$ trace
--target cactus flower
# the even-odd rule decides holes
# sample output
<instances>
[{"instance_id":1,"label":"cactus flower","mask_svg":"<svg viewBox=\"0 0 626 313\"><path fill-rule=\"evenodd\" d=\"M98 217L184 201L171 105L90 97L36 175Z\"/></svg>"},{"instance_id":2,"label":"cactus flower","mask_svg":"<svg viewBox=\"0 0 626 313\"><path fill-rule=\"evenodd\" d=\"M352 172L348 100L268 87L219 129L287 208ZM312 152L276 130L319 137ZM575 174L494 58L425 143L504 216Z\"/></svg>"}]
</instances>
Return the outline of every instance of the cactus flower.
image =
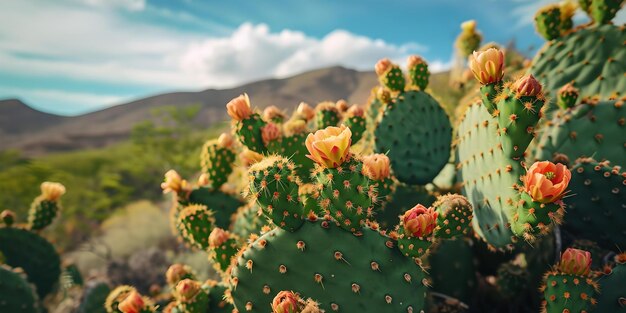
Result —
<instances>
[{"instance_id":1,"label":"cactus flower","mask_svg":"<svg viewBox=\"0 0 626 313\"><path fill-rule=\"evenodd\" d=\"M586 276L590 273L591 263L592 262L591 253L587 251L571 248L569 248L564 251L561 256L561 260L559 264L559 270L564 273L573 275Z\"/></svg>"},{"instance_id":2,"label":"cactus flower","mask_svg":"<svg viewBox=\"0 0 626 313\"><path fill-rule=\"evenodd\" d=\"M528 193L534 201L542 203L551 203L560 200L565 193L571 178L571 173L564 164L555 164L549 161L542 161L540 162L536 162L528 169L526 174L523 178L524 187L524 191Z\"/></svg>"},{"instance_id":3,"label":"cactus flower","mask_svg":"<svg viewBox=\"0 0 626 313\"><path fill-rule=\"evenodd\" d=\"M371 179L374 180L383 180L390 177L390 160L387 155L383 154L373 154L371 155L365 156L362 158L363 164L363 173Z\"/></svg>"},{"instance_id":4,"label":"cactus flower","mask_svg":"<svg viewBox=\"0 0 626 313\"><path fill-rule=\"evenodd\" d=\"M415 55L412 55L408 57L407 62L407 66L410 70L411 69L418 65L427 63L419 56Z\"/></svg>"},{"instance_id":5,"label":"cactus flower","mask_svg":"<svg viewBox=\"0 0 626 313\"><path fill-rule=\"evenodd\" d=\"M469 67L477 80L483 85L495 83L501 81L504 74L504 55L502 51L495 48L490 48L485 51L478 52L474 51L472 55L469 56Z\"/></svg>"},{"instance_id":6,"label":"cactus flower","mask_svg":"<svg viewBox=\"0 0 626 313\"><path fill-rule=\"evenodd\" d=\"M349 108L350 107L347 101L343 99L341 99L336 102L336 107L339 111L340 112L346 112Z\"/></svg>"},{"instance_id":7,"label":"cactus flower","mask_svg":"<svg viewBox=\"0 0 626 313\"><path fill-rule=\"evenodd\" d=\"M182 302L186 302L191 300L200 292L201 288L201 284L198 282L191 279L184 279L177 283L175 290L178 297Z\"/></svg>"},{"instance_id":8,"label":"cactus flower","mask_svg":"<svg viewBox=\"0 0 626 313\"><path fill-rule=\"evenodd\" d=\"M314 118L315 114L315 110L305 102L301 102L298 107L296 111L296 113L308 121Z\"/></svg>"},{"instance_id":9,"label":"cactus flower","mask_svg":"<svg viewBox=\"0 0 626 313\"><path fill-rule=\"evenodd\" d=\"M262 160L263 159L263 155L256 152L248 149L244 149L239 155L240 160L241 160L244 165L245 166L249 166Z\"/></svg>"},{"instance_id":10,"label":"cactus flower","mask_svg":"<svg viewBox=\"0 0 626 313\"><path fill-rule=\"evenodd\" d=\"M279 139L282 135L281 129L274 123L270 122L261 128L261 134L263 142L266 146L269 142Z\"/></svg>"},{"instance_id":11,"label":"cactus flower","mask_svg":"<svg viewBox=\"0 0 626 313\"><path fill-rule=\"evenodd\" d=\"M248 95L244 93L236 98L233 99L226 104L228 115L235 120L240 121L248 118L253 113L251 108L250 101Z\"/></svg>"},{"instance_id":12,"label":"cactus flower","mask_svg":"<svg viewBox=\"0 0 626 313\"><path fill-rule=\"evenodd\" d=\"M280 291L274 298L271 305L273 313L299 313L300 309L299 302L300 300L298 295L291 291Z\"/></svg>"},{"instance_id":13,"label":"cactus flower","mask_svg":"<svg viewBox=\"0 0 626 313\"><path fill-rule=\"evenodd\" d=\"M209 175L206 173L202 173L198 178L198 185L201 186L206 186L210 184L210 182Z\"/></svg>"},{"instance_id":14,"label":"cactus flower","mask_svg":"<svg viewBox=\"0 0 626 313\"><path fill-rule=\"evenodd\" d=\"M228 133L222 133L218 138L217 143L220 148L230 148L233 146L234 142L233 136Z\"/></svg>"},{"instance_id":15,"label":"cactus flower","mask_svg":"<svg viewBox=\"0 0 626 313\"><path fill-rule=\"evenodd\" d=\"M381 76L385 74L388 70L392 68L393 64L388 58L383 58L376 63L375 67L375 71L378 76Z\"/></svg>"},{"instance_id":16,"label":"cactus flower","mask_svg":"<svg viewBox=\"0 0 626 313\"><path fill-rule=\"evenodd\" d=\"M437 212L432 208L427 208L420 204L419 204L407 211L406 211L402 218L405 234L409 236L418 237L425 237L430 235L433 231L436 226L437 220Z\"/></svg>"},{"instance_id":17,"label":"cactus flower","mask_svg":"<svg viewBox=\"0 0 626 313\"><path fill-rule=\"evenodd\" d=\"M357 105L353 105L348 109L347 113L349 117L363 117L364 115L364 111L361 107Z\"/></svg>"},{"instance_id":18,"label":"cactus flower","mask_svg":"<svg viewBox=\"0 0 626 313\"><path fill-rule=\"evenodd\" d=\"M41 187L42 198L46 200L54 202L55 201L59 200L59 199L66 191L65 187L62 184L54 182L42 182L40 189Z\"/></svg>"},{"instance_id":19,"label":"cactus flower","mask_svg":"<svg viewBox=\"0 0 626 313\"><path fill-rule=\"evenodd\" d=\"M128 294L124 300L119 303L118 308L122 313L140 313L144 309L145 303L143 299L139 293L135 289Z\"/></svg>"},{"instance_id":20,"label":"cactus flower","mask_svg":"<svg viewBox=\"0 0 626 313\"><path fill-rule=\"evenodd\" d=\"M171 285L177 284L181 279L183 277L189 274L191 269L184 265L179 263L176 263L171 265L168 269L166 273L166 282Z\"/></svg>"},{"instance_id":21,"label":"cactus flower","mask_svg":"<svg viewBox=\"0 0 626 313\"><path fill-rule=\"evenodd\" d=\"M210 234L208 239L209 245L211 248L215 248L220 246L224 243L229 239L229 233L226 231L216 226Z\"/></svg>"},{"instance_id":22,"label":"cactus flower","mask_svg":"<svg viewBox=\"0 0 626 313\"><path fill-rule=\"evenodd\" d=\"M164 181L161 185L164 194L171 192L180 193L188 188L188 184L186 180L182 179L180 175L174 170L170 170L166 172Z\"/></svg>"},{"instance_id":23,"label":"cactus flower","mask_svg":"<svg viewBox=\"0 0 626 313\"><path fill-rule=\"evenodd\" d=\"M273 105L265 108L263 112L263 117L266 121L270 121L274 119L274 118L278 118L282 119L286 118L286 115L277 107Z\"/></svg>"},{"instance_id":24,"label":"cactus flower","mask_svg":"<svg viewBox=\"0 0 626 313\"><path fill-rule=\"evenodd\" d=\"M475 20L469 20L462 23L461 24L461 28L463 32L473 33L474 32L476 28L476 24L477 24Z\"/></svg>"},{"instance_id":25,"label":"cactus flower","mask_svg":"<svg viewBox=\"0 0 626 313\"><path fill-rule=\"evenodd\" d=\"M532 74L531 75L525 76L516 81L513 88L518 96L537 96L541 93L542 87L540 83L534 78Z\"/></svg>"},{"instance_id":26,"label":"cactus flower","mask_svg":"<svg viewBox=\"0 0 626 313\"><path fill-rule=\"evenodd\" d=\"M306 156L319 164L328 168L336 168L342 164L348 157L351 144L351 132L349 128L343 125L340 127L335 127L331 126L317 131L313 134L309 134L305 142L306 147L310 154Z\"/></svg>"}]
</instances>

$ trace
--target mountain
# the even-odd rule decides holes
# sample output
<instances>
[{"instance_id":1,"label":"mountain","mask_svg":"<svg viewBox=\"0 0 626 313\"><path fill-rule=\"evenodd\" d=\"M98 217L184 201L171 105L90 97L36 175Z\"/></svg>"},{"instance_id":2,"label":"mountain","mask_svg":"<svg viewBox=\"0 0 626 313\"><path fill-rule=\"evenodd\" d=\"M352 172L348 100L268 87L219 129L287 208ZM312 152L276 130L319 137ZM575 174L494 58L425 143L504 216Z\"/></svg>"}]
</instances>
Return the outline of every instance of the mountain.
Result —
<instances>
[{"instance_id":1,"label":"mountain","mask_svg":"<svg viewBox=\"0 0 626 313\"><path fill-rule=\"evenodd\" d=\"M95 112L73 117L63 117L36 111L17 99L0 100L0 151L12 148L20 149L25 155L34 156L48 153L88 148L101 147L127 139L134 125L150 118L152 109L168 105L173 105L182 107L200 104L201 110L196 121L198 127L207 127L214 123L227 119L225 105L228 101L242 93L248 93L253 106L261 108L272 105L291 110L302 100L314 106L319 101L345 99L350 103L364 104L369 96L371 88L377 84L376 75L372 72L361 72L341 67L332 67L303 73L289 78L264 80L229 89L211 89L195 92L175 92L148 97Z\"/></svg>"}]
</instances>

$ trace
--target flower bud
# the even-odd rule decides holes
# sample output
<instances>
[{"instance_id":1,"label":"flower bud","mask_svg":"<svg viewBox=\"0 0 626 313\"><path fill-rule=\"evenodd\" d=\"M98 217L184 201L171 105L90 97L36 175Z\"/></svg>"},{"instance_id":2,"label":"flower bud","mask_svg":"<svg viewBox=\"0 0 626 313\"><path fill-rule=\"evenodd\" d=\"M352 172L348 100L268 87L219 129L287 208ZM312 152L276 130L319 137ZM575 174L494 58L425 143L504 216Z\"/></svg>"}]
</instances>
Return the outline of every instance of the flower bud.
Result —
<instances>
[{"instance_id":1,"label":"flower bud","mask_svg":"<svg viewBox=\"0 0 626 313\"><path fill-rule=\"evenodd\" d=\"M263 142L266 146L269 142L279 139L282 135L281 129L274 123L270 122L269 121L266 125L261 128L261 134Z\"/></svg>"},{"instance_id":2,"label":"flower bud","mask_svg":"<svg viewBox=\"0 0 626 313\"><path fill-rule=\"evenodd\" d=\"M264 120L269 121L275 121L276 118L280 121L284 120L286 117L285 113L277 107L273 105L265 108L263 112L263 116Z\"/></svg>"},{"instance_id":3,"label":"flower bud","mask_svg":"<svg viewBox=\"0 0 626 313\"><path fill-rule=\"evenodd\" d=\"M296 113L308 121L314 118L315 114L315 110L305 102L301 102L298 107Z\"/></svg>"},{"instance_id":4,"label":"flower bud","mask_svg":"<svg viewBox=\"0 0 626 313\"><path fill-rule=\"evenodd\" d=\"M342 99L341 99L336 102L336 107L338 110L338 111L342 113L347 111L349 107L349 106L346 100Z\"/></svg>"},{"instance_id":5,"label":"flower bud","mask_svg":"<svg viewBox=\"0 0 626 313\"><path fill-rule=\"evenodd\" d=\"M163 188L163 193L173 192L178 193L188 188L187 184L188 185L186 181L182 179L180 175L174 170L169 170L165 175L165 179L161 186L162 190Z\"/></svg>"},{"instance_id":6,"label":"flower bud","mask_svg":"<svg viewBox=\"0 0 626 313\"><path fill-rule=\"evenodd\" d=\"M586 276L590 273L591 263L592 262L591 253L587 251L572 248L568 248L561 256L561 260L559 264L559 270L564 273L573 275Z\"/></svg>"},{"instance_id":7,"label":"flower bud","mask_svg":"<svg viewBox=\"0 0 626 313\"><path fill-rule=\"evenodd\" d=\"M274 313L300 313L299 300L299 296L291 291L280 291L275 297L272 302L271 306Z\"/></svg>"},{"instance_id":8,"label":"flower bud","mask_svg":"<svg viewBox=\"0 0 626 313\"><path fill-rule=\"evenodd\" d=\"M363 173L371 179L374 180L383 180L390 177L390 159L384 154L372 154L362 158L363 164Z\"/></svg>"},{"instance_id":9,"label":"flower bud","mask_svg":"<svg viewBox=\"0 0 626 313\"><path fill-rule=\"evenodd\" d=\"M136 290L132 290L126 297L125 299L118 304L118 309L123 313L139 313L144 309L145 303L141 296Z\"/></svg>"},{"instance_id":10,"label":"flower bud","mask_svg":"<svg viewBox=\"0 0 626 313\"><path fill-rule=\"evenodd\" d=\"M420 204L407 211L406 211L402 218L405 234L409 236L418 237L425 237L430 235L433 231L436 226L437 212L432 208L427 208Z\"/></svg>"},{"instance_id":11,"label":"flower bud","mask_svg":"<svg viewBox=\"0 0 626 313\"><path fill-rule=\"evenodd\" d=\"M218 139L217 143L220 148L231 148L233 145L234 144L234 140L232 136L228 133L222 133L218 138Z\"/></svg>"},{"instance_id":12,"label":"flower bud","mask_svg":"<svg viewBox=\"0 0 626 313\"><path fill-rule=\"evenodd\" d=\"M185 277L191 275L192 275L190 267L179 263L176 263L171 265L168 269L166 273L166 282L171 285L175 285Z\"/></svg>"},{"instance_id":13,"label":"flower bud","mask_svg":"<svg viewBox=\"0 0 626 313\"><path fill-rule=\"evenodd\" d=\"M378 76L381 76L385 74L393 65L391 61L387 58L383 58L376 63L375 67L375 71Z\"/></svg>"},{"instance_id":14,"label":"flower bud","mask_svg":"<svg viewBox=\"0 0 626 313\"><path fill-rule=\"evenodd\" d=\"M5 225L9 227L14 223L15 219L15 214L13 211L9 210L3 210L0 214L0 220L2 220Z\"/></svg>"},{"instance_id":15,"label":"flower bud","mask_svg":"<svg viewBox=\"0 0 626 313\"><path fill-rule=\"evenodd\" d=\"M224 243L229 239L229 233L226 231L216 226L210 234L208 239L209 245L209 247L214 248L216 248L220 246Z\"/></svg>"},{"instance_id":16,"label":"flower bud","mask_svg":"<svg viewBox=\"0 0 626 313\"><path fill-rule=\"evenodd\" d=\"M534 78L532 74L521 78L515 82L514 87L518 96L537 96L541 93L542 87L540 83Z\"/></svg>"},{"instance_id":17,"label":"flower bud","mask_svg":"<svg viewBox=\"0 0 626 313\"><path fill-rule=\"evenodd\" d=\"M407 66L410 70L411 69L421 64L426 64L425 60L424 60L419 56L416 55L412 55L408 57L407 62Z\"/></svg>"},{"instance_id":18,"label":"flower bud","mask_svg":"<svg viewBox=\"0 0 626 313\"><path fill-rule=\"evenodd\" d=\"M354 105L350 107L347 112L348 117L363 117L364 115L364 111L361 107L357 105Z\"/></svg>"},{"instance_id":19,"label":"flower bud","mask_svg":"<svg viewBox=\"0 0 626 313\"><path fill-rule=\"evenodd\" d=\"M179 300L183 302L187 302L191 300L199 293L201 289L201 285L199 282L189 279L182 279L176 286L176 295L178 296Z\"/></svg>"}]
</instances>

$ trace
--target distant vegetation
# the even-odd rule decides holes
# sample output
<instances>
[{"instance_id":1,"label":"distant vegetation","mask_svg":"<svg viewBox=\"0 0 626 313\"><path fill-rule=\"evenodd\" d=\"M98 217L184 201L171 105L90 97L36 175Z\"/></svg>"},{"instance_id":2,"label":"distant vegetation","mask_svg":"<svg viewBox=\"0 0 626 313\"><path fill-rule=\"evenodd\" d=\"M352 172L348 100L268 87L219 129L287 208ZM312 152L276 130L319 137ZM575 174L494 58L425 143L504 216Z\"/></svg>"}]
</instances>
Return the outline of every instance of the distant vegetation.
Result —
<instances>
[{"instance_id":1,"label":"distant vegetation","mask_svg":"<svg viewBox=\"0 0 626 313\"><path fill-rule=\"evenodd\" d=\"M70 190L64 197L62 203L64 212L49 230L50 234L57 242L57 246L66 249L74 247L91 236L94 229L116 209L138 199L158 200L162 199L159 184L166 170L173 168L187 176L192 176L198 167L200 150L204 141L217 135L227 125L221 124L208 129L194 129L191 122L200 110L199 105L181 109L171 106L156 109L151 113L160 119L159 123L147 122L139 123L134 128L130 139L123 143L103 148L56 154L33 159L24 158L18 151L12 150L0 152L0 188L4 197L0 197L0 209L10 209L16 211L19 216L26 216L30 203L40 192L38 187L41 181L61 181Z\"/></svg>"}]
</instances>

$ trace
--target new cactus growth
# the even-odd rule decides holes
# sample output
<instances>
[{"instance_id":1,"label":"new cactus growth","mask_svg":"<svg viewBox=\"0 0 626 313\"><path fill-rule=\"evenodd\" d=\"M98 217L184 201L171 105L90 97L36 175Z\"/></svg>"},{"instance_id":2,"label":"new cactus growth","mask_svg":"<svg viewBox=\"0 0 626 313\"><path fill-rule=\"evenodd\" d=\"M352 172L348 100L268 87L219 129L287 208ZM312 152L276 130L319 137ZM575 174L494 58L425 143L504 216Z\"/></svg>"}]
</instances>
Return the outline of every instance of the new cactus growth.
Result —
<instances>
[{"instance_id":1,"label":"new cactus growth","mask_svg":"<svg viewBox=\"0 0 626 313\"><path fill-rule=\"evenodd\" d=\"M570 82L561 88L558 93L557 105L563 109L573 108L575 105L579 95L579 90L574 87Z\"/></svg>"},{"instance_id":2,"label":"new cactus growth","mask_svg":"<svg viewBox=\"0 0 626 313\"><path fill-rule=\"evenodd\" d=\"M535 16L535 20L537 32L547 40L552 40L560 37L561 33L561 8L557 5L548 5L537 12Z\"/></svg>"},{"instance_id":3,"label":"new cactus growth","mask_svg":"<svg viewBox=\"0 0 626 313\"><path fill-rule=\"evenodd\" d=\"M233 140L230 134L224 133L216 140L208 141L203 147L201 157L201 164L204 174L202 184L205 185L210 185L213 189L218 189L227 181L229 176L232 172L236 154L233 148Z\"/></svg>"},{"instance_id":4,"label":"new cactus growth","mask_svg":"<svg viewBox=\"0 0 626 313\"><path fill-rule=\"evenodd\" d=\"M574 312L590 312L592 307L596 302L595 296L599 289L598 283L590 276L591 256L589 252L570 248L565 251L561 256L561 260L555 269L547 273L544 278L544 285L540 288L545 297L543 304L543 312L551 313Z\"/></svg>"},{"instance_id":5,"label":"new cactus growth","mask_svg":"<svg viewBox=\"0 0 626 313\"><path fill-rule=\"evenodd\" d=\"M352 134L352 138L353 144L355 144L360 141L364 134L366 130L366 120L364 114L364 110L357 105L354 105L348 109L343 124L347 126L351 130Z\"/></svg>"},{"instance_id":6,"label":"new cactus growth","mask_svg":"<svg viewBox=\"0 0 626 313\"><path fill-rule=\"evenodd\" d=\"M341 114L334 103L329 101L325 101L327 102L322 102L318 104L315 110L316 111L315 116L315 124L318 129L323 129L330 126L337 126L341 118Z\"/></svg>"},{"instance_id":7,"label":"new cactus growth","mask_svg":"<svg viewBox=\"0 0 626 313\"><path fill-rule=\"evenodd\" d=\"M459 35L456 40L455 45L458 50L463 57L467 57L477 50L482 40L482 35L476 31L476 21L470 20L461 24L462 31Z\"/></svg>"},{"instance_id":8,"label":"new cactus growth","mask_svg":"<svg viewBox=\"0 0 626 313\"><path fill-rule=\"evenodd\" d=\"M209 248L208 238L212 230L215 226L215 219L213 211L209 210L205 205L193 204L182 209L179 214L177 223L182 237L195 247L205 250Z\"/></svg>"},{"instance_id":9,"label":"new cactus growth","mask_svg":"<svg viewBox=\"0 0 626 313\"><path fill-rule=\"evenodd\" d=\"M259 114L252 111L249 98L247 94L243 94L238 97L231 100L226 106L228 113L235 123L235 127L239 140L251 150L260 153L265 153L267 150L263 142L261 132L262 129L266 124Z\"/></svg>"},{"instance_id":10,"label":"new cactus growth","mask_svg":"<svg viewBox=\"0 0 626 313\"><path fill-rule=\"evenodd\" d=\"M214 228L209 237L209 256L214 262L216 269L222 272L226 272L231 262L231 258L237 253L238 247L238 238L220 228Z\"/></svg>"},{"instance_id":11,"label":"new cactus growth","mask_svg":"<svg viewBox=\"0 0 626 313\"><path fill-rule=\"evenodd\" d=\"M439 173L450 157L450 145L452 131L448 117L438 102L427 93L421 90L411 82L408 86L405 86L402 72L398 66L393 64L389 60L383 59L376 64L376 71L383 86L393 94L383 113L382 117L375 130L375 152L387 154L391 161L391 165L398 180L404 183L414 185L422 185L428 183ZM427 76L422 74L417 80L427 80ZM419 65L414 64L414 69L422 68L425 64ZM426 82L420 82L424 87ZM401 81L398 77L402 77Z\"/></svg>"},{"instance_id":12,"label":"new cactus growth","mask_svg":"<svg viewBox=\"0 0 626 313\"><path fill-rule=\"evenodd\" d=\"M60 208L59 201L60 197L65 193L65 188L61 183L47 182L41 183L41 195L34 200L30 208L28 220L30 229L35 230L40 230L51 224L54 219L57 215Z\"/></svg>"},{"instance_id":13,"label":"new cactus growth","mask_svg":"<svg viewBox=\"0 0 626 313\"><path fill-rule=\"evenodd\" d=\"M464 196L456 194L447 194L438 198L436 202L432 205L435 209L438 215L437 218L436 236L440 238L446 238L448 239L460 236L467 235L471 227L471 223L473 216L473 209L471 204Z\"/></svg>"}]
</instances>

